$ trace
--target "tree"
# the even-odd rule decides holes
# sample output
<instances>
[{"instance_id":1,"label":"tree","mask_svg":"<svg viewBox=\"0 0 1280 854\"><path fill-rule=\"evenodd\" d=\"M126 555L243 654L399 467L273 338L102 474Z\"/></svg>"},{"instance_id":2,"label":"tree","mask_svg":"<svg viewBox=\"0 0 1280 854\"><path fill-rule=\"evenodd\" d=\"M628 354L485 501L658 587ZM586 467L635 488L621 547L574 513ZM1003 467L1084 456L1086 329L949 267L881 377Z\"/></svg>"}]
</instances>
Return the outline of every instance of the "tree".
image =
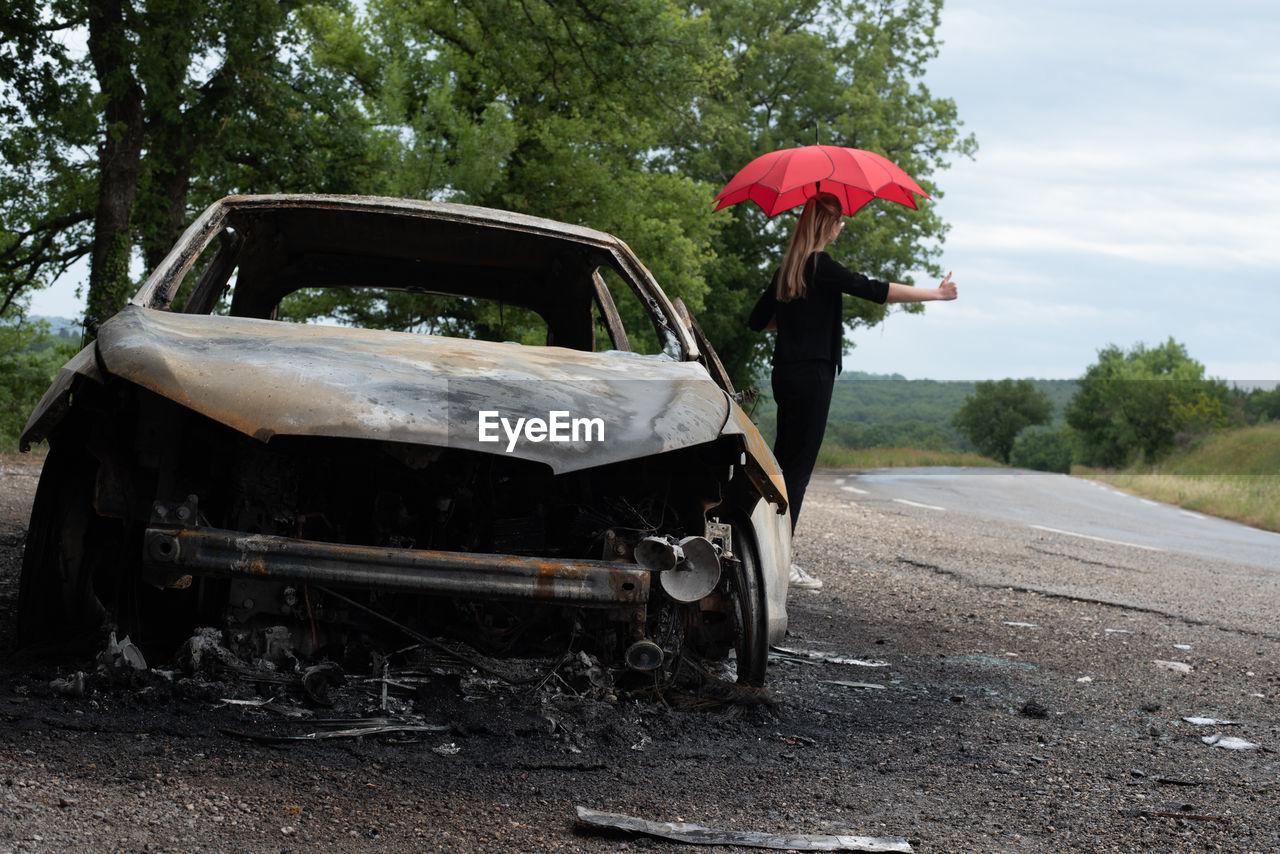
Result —
<instances>
[{"instance_id":1,"label":"tree","mask_svg":"<svg viewBox=\"0 0 1280 854\"><path fill-rule=\"evenodd\" d=\"M1010 462L1017 467L1042 471L1069 474L1074 454L1074 435L1070 428L1065 426L1057 429L1028 429L1019 434L1013 445L1010 455Z\"/></svg>"},{"instance_id":2,"label":"tree","mask_svg":"<svg viewBox=\"0 0 1280 854\"><path fill-rule=\"evenodd\" d=\"M686 111L721 63L701 19L672 0L554 2L550 0L371 0L367 20L329 18L322 43L324 55L362 82L364 109L380 123L396 130L400 146L391 189L397 195L476 204L546 217L612 232L631 244L670 297L680 296L695 313L702 310L716 221L707 216L708 189L671 168L655 168L655 153L666 144L663 132L673 111ZM645 311L639 303L618 299L628 330L643 330ZM495 325L496 317L457 317L476 328ZM398 299L390 299L386 311L402 314ZM460 305L459 316L485 311Z\"/></svg>"},{"instance_id":3,"label":"tree","mask_svg":"<svg viewBox=\"0 0 1280 854\"><path fill-rule=\"evenodd\" d=\"M8 165L0 177L0 313L80 258L91 254L90 313L106 318L130 291L129 263L140 257L153 264L194 211L225 192L299 191L366 192L472 203L544 216L614 232L633 246L665 289L696 313L738 382L763 365L766 341L745 329L745 316L780 257L790 217L771 222L742 207L711 216L711 197L740 166L767 150L816 140L871 149L890 156L938 198L935 176L951 156L973 153L973 138L961 136L954 104L920 85L925 63L936 54L940 0L717 0L695 5L673 0L369 0L358 15L346 0L229 0L209 5L162 0L17 0L0 54L6 124L0 134ZM876 204L854 219L834 256L869 273L896 279L921 266L934 274L945 226L931 205L915 210ZM418 315L396 297L374 306L323 306L302 297L288 308L301 316L326 310L393 324ZM845 312L850 327L880 322L884 308L852 300ZM450 322L496 329L507 322L457 309ZM88 52L83 58L59 46L68 33L87 33ZM642 306L622 304L629 329L640 329Z\"/></svg>"},{"instance_id":4,"label":"tree","mask_svg":"<svg viewBox=\"0 0 1280 854\"><path fill-rule=\"evenodd\" d=\"M1188 356L1185 347L1171 338L1158 347L1148 348L1141 342L1126 352L1111 344L1098 352L1098 361L1088 368L1067 410L1066 420L1079 436L1082 461L1090 466L1120 467L1139 459L1152 463L1173 447L1182 431L1201 433L1224 422L1228 390L1224 382L1205 378L1203 365Z\"/></svg>"},{"instance_id":5,"label":"tree","mask_svg":"<svg viewBox=\"0 0 1280 854\"><path fill-rule=\"evenodd\" d=\"M969 156L977 149L973 136L963 136L954 101L933 95L921 82L926 63L937 55L941 0L861 0L834 4L820 0L713 0L703 5L714 43L721 46L730 70L697 98L693 111L672 115L668 161L692 178L705 182L713 195L750 159L772 150L818 142L868 149L889 157L914 177L936 200L943 195L935 178L953 156ZM767 358L768 340L747 330L744 320L781 259L795 217L785 214L770 220L747 202L713 215L723 224L713 239L714 260L706 269L708 292L701 322L736 382L745 385ZM912 283L908 272L917 268L941 277L937 264L946 228L933 205L925 202L917 212L895 204L874 202L850 220L842 238L828 250L839 261L876 277ZM846 331L883 321L886 308L850 298L845 303ZM903 310L922 311L919 304Z\"/></svg>"},{"instance_id":6,"label":"tree","mask_svg":"<svg viewBox=\"0 0 1280 854\"><path fill-rule=\"evenodd\" d=\"M90 258L88 313L102 320L117 311L132 293L130 262L140 255L149 266L157 262L197 208L226 193L294 190L349 192L371 185L376 165L369 162L368 120L359 113L345 78L330 74L310 60L307 24L317 5L295 0L235 0L206 4L167 0L24 0L4 23L5 49L0 55L0 77L6 85L0 106L7 121L0 135L6 166L0 176L0 317L85 255ZM82 35L88 50L77 57L61 43Z\"/></svg>"},{"instance_id":7,"label":"tree","mask_svg":"<svg viewBox=\"0 0 1280 854\"><path fill-rule=\"evenodd\" d=\"M8 451L15 444L29 414L46 390L59 366L74 354L79 339L59 339L50 334L47 324L42 322L15 324L0 322L0 450Z\"/></svg>"},{"instance_id":8,"label":"tree","mask_svg":"<svg viewBox=\"0 0 1280 854\"><path fill-rule=\"evenodd\" d=\"M977 382L974 392L953 416L952 425L982 453L1007 464L1015 441L1022 429L1031 426L1048 424L1052 418L1053 408L1047 393L1037 388L1029 379Z\"/></svg>"},{"instance_id":9,"label":"tree","mask_svg":"<svg viewBox=\"0 0 1280 854\"><path fill-rule=\"evenodd\" d=\"M1259 423L1280 421L1280 387L1269 390L1252 389L1244 399L1243 408L1245 415L1253 421Z\"/></svg>"},{"instance_id":10,"label":"tree","mask_svg":"<svg viewBox=\"0 0 1280 854\"><path fill-rule=\"evenodd\" d=\"M744 320L780 255L790 217L773 222L742 208L710 215L711 198L739 167L766 150L815 140L875 149L895 159L936 196L933 176L952 154L971 154L974 141L960 136L953 102L932 96L919 82L925 63L937 53L938 0L880 0L835 4L811 0L719 0L695 6L671 0L553 2L549 0L414 0L408 3L373 0L367 21L335 21L326 48L366 83L366 109L381 122L398 129L405 146L398 174L398 194L469 202L542 215L612 231L631 244L669 294L682 297L699 318L736 381L744 385L765 360L767 342L747 330ZM896 279L920 265L934 273L944 226L931 206L914 211L883 204L857 217L847 231L855 237L832 249L838 258L868 271ZM846 312L850 326L880 322L885 309L852 300ZM640 318L623 306L629 329Z\"/></svg>"},{"instance_id":11,"label":"tree","mask_svg":"<svg viewBox=\"0 0 1280 854\"><path fill-rule=\"evenodd\" d=\"M31 292L45 286L87 252L92 232L94 183L84 166L83 152L96 147L92 94L78 65L58 38L59 24L46 4L31 0L17 0L0 19L0 319L10 318L25 304Z\"/></svg>"}]
</instances>

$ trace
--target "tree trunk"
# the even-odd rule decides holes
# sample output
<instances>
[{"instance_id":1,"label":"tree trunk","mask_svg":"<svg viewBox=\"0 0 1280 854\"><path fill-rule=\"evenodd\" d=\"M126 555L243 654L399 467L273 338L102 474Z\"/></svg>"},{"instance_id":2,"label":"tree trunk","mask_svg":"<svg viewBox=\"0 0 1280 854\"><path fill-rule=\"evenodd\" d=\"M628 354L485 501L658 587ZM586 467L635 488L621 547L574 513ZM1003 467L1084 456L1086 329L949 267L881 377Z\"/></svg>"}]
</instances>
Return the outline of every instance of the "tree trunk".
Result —
<instances>
[{"instance_id":1,"label":"tree trunk","mask_svg":"<svg viewBox=\"0 0 1280 854\"><path fill-rule=\"evenodd\" d=\"M89 28L88 47L101 93L105 101L103 135L99 153L99 188L96 209L87 314L102 321L119 311L131 296L132 284L129 275L129 263L133 245L130 224L137 189L144 133L143 92L134 75L126 22L127 6L123 0L97 0L89 4Z\"/></svg>"},{"instance_id":2,"label":"tree trunk","mask_svg":"<svg viewBox=\"0 0 1280 854\"><path fill-rule=\"evenodd\" d=\"M160 213L161 231L148 242L144 260L148 270L155 269L184 230L189 218L187 207L190 179L190 169L189 154L182 150L177 161L171 162L171 168L156 178L162 209Z\"/></svg>"}]
</instances>

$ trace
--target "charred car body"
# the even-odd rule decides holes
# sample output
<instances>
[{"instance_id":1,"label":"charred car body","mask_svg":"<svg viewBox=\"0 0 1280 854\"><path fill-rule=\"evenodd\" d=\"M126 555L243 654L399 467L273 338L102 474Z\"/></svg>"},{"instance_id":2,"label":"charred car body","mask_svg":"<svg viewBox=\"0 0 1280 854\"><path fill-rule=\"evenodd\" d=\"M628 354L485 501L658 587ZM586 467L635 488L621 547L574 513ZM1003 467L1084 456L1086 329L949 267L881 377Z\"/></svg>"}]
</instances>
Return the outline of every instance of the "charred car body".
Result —
<instances>
[{"instance_id":1,"label":"charred car body","mask_svg":"<svg viewBox=\"0 0 1280 854\"><path fill-rule=\"evenodd\" d=\"M302 658L352 659L391 623L428 635L457 637L492 653L567 644L587 648L620 670L657 671L684 657L731 662L738 682L762 684L768 646L783 634L790 532L780 472L691 316L667 298L623 242L604 233L520 215L458 205L362 197L249 196L224 198L200 215L126 308L100 326L96 340L66 364L26 425L23 448L47 438L50 446L33 510L20 591L21 642L115 630L160 653L196 626L221 626L236 643L259 653L283 640ZM390 298L451 299L527 315L545 326L546 346L281 320L287 300L319 293L378 303ZM637 301L657 353L635 354L614 295Z\"/></svg>"}]
</instances>

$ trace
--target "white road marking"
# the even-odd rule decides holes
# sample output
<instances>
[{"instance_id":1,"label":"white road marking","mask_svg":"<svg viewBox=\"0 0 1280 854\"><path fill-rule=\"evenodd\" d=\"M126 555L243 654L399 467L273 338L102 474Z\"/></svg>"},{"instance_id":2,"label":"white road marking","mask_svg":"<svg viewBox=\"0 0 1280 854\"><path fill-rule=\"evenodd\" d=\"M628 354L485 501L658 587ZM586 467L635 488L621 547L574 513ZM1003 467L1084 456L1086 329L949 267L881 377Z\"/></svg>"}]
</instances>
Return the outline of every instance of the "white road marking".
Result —
<instances>
[{"instance_id":1,"label":"white road marking","mask_svg":"<svg viewBox=\"0 0 1280 854\"><path fill-rule=\"evenodd\" d=\"M1185 510L1181 510L1180 513L1185 516L1195 519L1199 520L1203 520L1206 518L1200 514Z\"/></svg>"},{"instance_id":2,"label":"white road marking","mask_svg":"<svg viewBox=\"0 0 1280 854\"><path fill-rule=\"evenodd\" d=\"M847 478L840 477L842 478L838 478L834 481L836 485L841 485L845 483L846 479Z\"/></svg>"},{"instance_id":3,"label":"white road marking","mask_svg":"<svg viewBox=\"0 0 1280 854\"><path fill-rule=\"evenodd\" d=\"M945 507L943 507L915 502L899 498L895 498L893 501L910 506L939 511L945 511Z\"/></svg>"},{"instance_id":4,"label":"white road marking","mask_svg":"<svg viewBox=\"0 0 1280 854\"><path fill-rule=\"evenodd\" d=\"M852 493L864 495L869 494L869 491L849 486L841 486L842 490Z\"/></svg>"},{"instance_id":5,"label":"white road marking","mask_svg":"<svg viewBox=\"0 0 1280 854\"><path fill-rule=\"evenodd\" d=\"M1048 532L1091 540L1111 544L1124 546L1157 552L1163 552L1164 550L1160 548L1104 538L1094 536L1076 532L1067 531L1039 525L1030 525L1031 528Z\"/></svg>"},{"instance_id":6,"label":"white road marking","mask_svg":"<svg viewBox=\"0 0 1280 854\"><path fill-rule=\"evenodd\" d=\"M1162 506L1157 502L1146 499L1139 499L1144 504L1152 506Z\"/></svg>"}]
</instances>

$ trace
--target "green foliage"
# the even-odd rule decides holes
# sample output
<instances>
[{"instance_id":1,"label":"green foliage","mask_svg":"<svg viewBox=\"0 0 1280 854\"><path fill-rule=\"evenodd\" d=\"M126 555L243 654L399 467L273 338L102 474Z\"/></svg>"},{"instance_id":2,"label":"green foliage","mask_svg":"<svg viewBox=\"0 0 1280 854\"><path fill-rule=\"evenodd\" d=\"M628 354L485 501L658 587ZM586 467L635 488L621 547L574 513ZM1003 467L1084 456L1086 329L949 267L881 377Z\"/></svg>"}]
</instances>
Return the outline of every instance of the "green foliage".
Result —
<instances>
[{"instance_id":1,"label":"green foliage","mask_svg":"<svg viewBox=\"0 0 1280 854\"><path fill-rule=\"evenodd\" d=\"M1138 460L1153 462L1172 449L1181 438L1184 442L1224 422L1229 392L1224 382L1205 378L1203 365L1188 356L1184 346L1171 339L1153 349L1139 343L1127 352L1112 344L1098 352L1098 361L1089 367L1065 416L1080 438L1081 462L1093 466L1120 467Z\"/></svg>"},{"instance_id":2,"label":"green foliage","mask_svg":"<svg viewBox=\"0 0 1280 854\"><path fill-rule=\"evenodd\" d=\"M0 149L4 155L0 189L0 317L10 316L78 259L91 256L89 313L105 320L133 291L129 265L140 256L149 266L158 262L196 210L227 193L298 191L347 192L374 190L387 148L385 134L374 129L358 103L349 77L333 73L313 57L310 23L346 5L344 0L276 3L242 0L206 4L153 0L129 3L74 0L40 3L24 0L4 19L0 53ZM88 33L89 52L76 58L62 46L73 29Z\"/></svg>"},{"instance_id":3,"label":"green foliage","mask_svg":"<svg viewBox=\"0 0 1280 854\"><path fill-rule=\"evenodd\" d=\"M972 451L975 447L953 427L950 420L975 390L975 382L960 381L907 380L898 375L878 375L846 370L835 384L827 429L827 441L852 448L917 446L923 448ZM1035 388L1047 395L1055 412L1063 409L1077 389L1075 380L1029 380ZM770 439L774 436L776 417L773 401L766 396L752 415L764 435Z\"/></svg>"},{"instance_id":4,"label":"green foliage","mask_svg":"<svg viewBox=\"0 0 1280 854\"><path fill-rule=\"evenodd\" d=\"M1055 429L1028 429L1019 434L1013 445L1010 455L1011 465L1021 468L1066 474L1070 473L1074 455L1075 436L1069 427L1062 427Z\"/></svg>"},{"instance_id":5,"label":"green foliage","mask_svg":"<svg viewBox=\"0 0 1280 854\"><path fill-rule=\"evenodd\" d=\"M299 322L318 319L328 319L352 326L494 341L514 340L529 344L546 344L546 325L533 311L465 298L377 289L303 289L286 297L282 302L279 317L284 320Z\"/></svg>"},{"instance_id":6,"label":"green foliage","mask_svg":"<svg viewBox=\"0 0 1280 854\"><path fill-rule=\"evenodd\" d=\"M57 32L47 26L46 11L56 21L66 12L35 0L15 0L0 17L0 308L0 320L20 314L33 292L48 285L88 250L97 183L92 171L83 168L86 153L96 150L98 127L94 120L94 94L83 63L74 61Z\"/></svg>"},{"instance_id":7,"label":"green foliage","mask_svg":"<svg viewBox=\"0 0 1280 854\"><path fill-rule=\"evenodd\" d=\"M848 421L830 422L826 435L828 440L850 449L877 447L907 447L940 451L953 449L952 437L939 425L916 420L893 423L866 424Z\"/></svg>"},{"instance_id":8,"label":"green foliage","mask_svg":"<svg viewBox=\"0 0 1280 854\"><path fill-rule=\"evenodd\" d=\"M950 418L972 390L974 383L959 381L905 380L900 377L880 376L857 372L844 372L835 386L830 417L831 422L847 421L870 425L881 424L895 425L913 422L932 424L943 430L950 438L950 443L958 447L959 437L949 424Z\"/></svg>"},{"instance_id":9,"label":"green foliage","mask_svg":"<svg viewBox=\"0 0 1280 854\"><path fill-rule=\"evenodd\" d=\"M706 213L711 190L676 171L654 167L654 152L666 145L666 129L674 113L687 110L722 63L703 20L670 0L644 0L623 4L593 0L570 4L538 0L483 0L370 2L366 21L330 17L320 29L323 55L367 81L363 106L381 125L395 130L400 144L388 191L395 195L462 202L532 214L612 232L628 242L672 298L681 296L694 313L701 313L708 285L702 269L712 260L712 238L718 223ZM642 306L624 302L618 307L629 330L649 325Z\"/></svg>"},{"instance_id":10,"label":"green foliage","mask_svg":"<svg viewBox=\"0 0 1280 854\"><path fill-rule=\"evenodd\" d=\"M1053 418L1053 407L1048 395L1027 379L978 382L974 392L953 416L951 424L981 452L1005 463L1009 462L1014 442L1020 432L1027 427L1048 424Z\"/></svg>"},{"instance_id":11,"label":"green foliage","mask_svg":"<svg viewBox=\"0 0 1280 854\"><path fill-rule=\"evenodd\" d=\"M1243 409L1248 419L1256 423L1280 421L1280 386L1271 390L1254 389L1245 396L1243 403Z\"/></svg>"},{"instance_id":12,"label":"green foliage","mask_svg":"<svg viewBox=\"0 0 1280 854\"><path fill-rule=\"evenodd\" d=\"M101 258L97 259L94 281L89 291L86 312L87 316L101 320L109 317L127 302L133 291L129 270L129 260L133 249L128 234L123 232L113 235Z\"/></svg>"},{"instance_id":13,"label":"green foliage","mask_svg":"<svg viewBox=\"0 0 1280 854\"><path fill-rule=\"evenodd\" d=\"M1204 437L1186 449L1176 449L1154 466L1145 466L1135 472L1193 476L1242 476L1280 478L1280 425L1268 423L1239 429L1216 432Z\"/></svg>"},{"instance_id":14,"label":"green foliage","mask_svg":"<svg viewBox=\"0 0 1280 854\"><path fill-rule=\"evenodd\" d=\"M539 215L609 231L629 242L670 295L685 299L740 384L763 363L769 342L745 329L744 319L780 257L792 217L770 222L745 205L712 216L711 198L739 167L768 150L816 141L873 149L898 162L937 198L936 176L953 156L973 153L950 100L934 96L921 84L925 63L936 55L940 0L718 0L694 6L673 0L517 0L308 0L184 3L177 0L18 0L0 25L0 150L0 317L22 309L29 295L82 257L92 257L90 305L104 318L125 298L138 258L153 266L195 211L227 192L355 192L460 201ZM873 275L901 280L908 269L935 269L946 228L930 203L918 211L875 202L853 220L834 256ZM880 322L885 308L852 299L845 309L849 327ZM71 55L61 45L76 27L90 32L90 56ZM620 306L629 329L643 328L640 305ZM292 308L343 316L344 309L299 301ZM402 311L387 309L386 323L400 322ZM379 320L359 305L346 313Z\"/></svg>"},{"instance_id":15,"label":"green foliage","mask_svg":"<svg viewBox=\"0 0 1280 854\"><path fill-rule=\"evenodd\" d=\"M58 339L50 334L47 324L39 322L17 325L0 323L0 448L9 449L13 447L31 411L49 386L59 367L76 352L76 344L66 339Z\"/></svg>"},{"instance_id":16,"label":"green foliage","mask_svg":"<svg viewBox=\"0 0 1280 854\"><path fill-rule=\"evenodd\" d=\"M868 149L890 157L937 199L942 195L935 178L953 156L970 156L977 148L972 136L962 136L954 102L931 93L921 82L926 63L938 54L937 29L942 0L864 0L834 4L817 0L715 0L701 5L704 17L728 64L728 72L697 98L694 111L672 125L668 160L685 174L710 186L704 205L744 164L767 151L817 142ZM742 203L713 215L723 226L714 239L715 260L705 272L710 288L702 323L737 385L743 386L768 355L769 341L746 328L744 320L779 263L795 219L790 213L768 221L754 204ZM874 202L851 220L840 240L828 250L840 262L875 277L911 283L907 271L918 269L940 276L937 264L946 227L930 202L915 211L892 203ZM881 322L886 308L853 298L845 300L846 331Z\"/></svg>"},{"instance_id":17,"label":"green foliage","mask_svg":"<svg viewBox=\"0 0 1280 854\"><path fill-rule=\"evenodd\" d=\"M998 467L999 464L987 457L972 453L949 450L940 451L910 447L897 447L893 446L852 449L826 442L820 450L817 466L821 468L866 469L897 467L921 467L940 466L963 467Z\"/></svg>"},{"instance_id":18,"label":"green foliage","mask_svg":"<svg viewBox=\"0 0 1280 854\"><path fill-rule=\"evenodd\" d=\"M669 0L640 0L632 3L487 0L373 0L365 20L333 14L315 16L320 57L363 82L364 108L381 126L395 129L401 144L389 193L452 200L536 214L614 232L634 248L669 295L683 297L717 347L735 381L742 384L767 356L768 342L745 328L745 317L778 262L791 218L770 222L743 207L711 216L710 201L719 187L752 158L775 148L811 142L819 130L826 142L870 148L891 156L934 193L933 176L952 154L971 154L973 139L961 138L953 103L933 96L919 82L926 61L936 55L937 0L828 4L813 0L721 0L696 7ZM841 260L883 277L902 278L904 269L933 268L945 228L930 205L917 212L884 203L857 218L833 253ZM885 308L851 300L846 311L850 326L880 322ZM639 305L619 307L629 329L642 322Z\"/></svg>"},{"instance_id":19,"label":"green foliage","mask_svg":"<svg viewBox=\"0 0 1280 854\"><path fill-rule=\"evenodd\" d=\"M1143 464L1124 472L1093 475L1117 487L1164 502L1273 531L1280 531L1280 455L1280 424L1265 423L1240 429L1218 431L1204 437L1187 449L1176 449L1155 465Z\"/></svg>"}]
</instances>

